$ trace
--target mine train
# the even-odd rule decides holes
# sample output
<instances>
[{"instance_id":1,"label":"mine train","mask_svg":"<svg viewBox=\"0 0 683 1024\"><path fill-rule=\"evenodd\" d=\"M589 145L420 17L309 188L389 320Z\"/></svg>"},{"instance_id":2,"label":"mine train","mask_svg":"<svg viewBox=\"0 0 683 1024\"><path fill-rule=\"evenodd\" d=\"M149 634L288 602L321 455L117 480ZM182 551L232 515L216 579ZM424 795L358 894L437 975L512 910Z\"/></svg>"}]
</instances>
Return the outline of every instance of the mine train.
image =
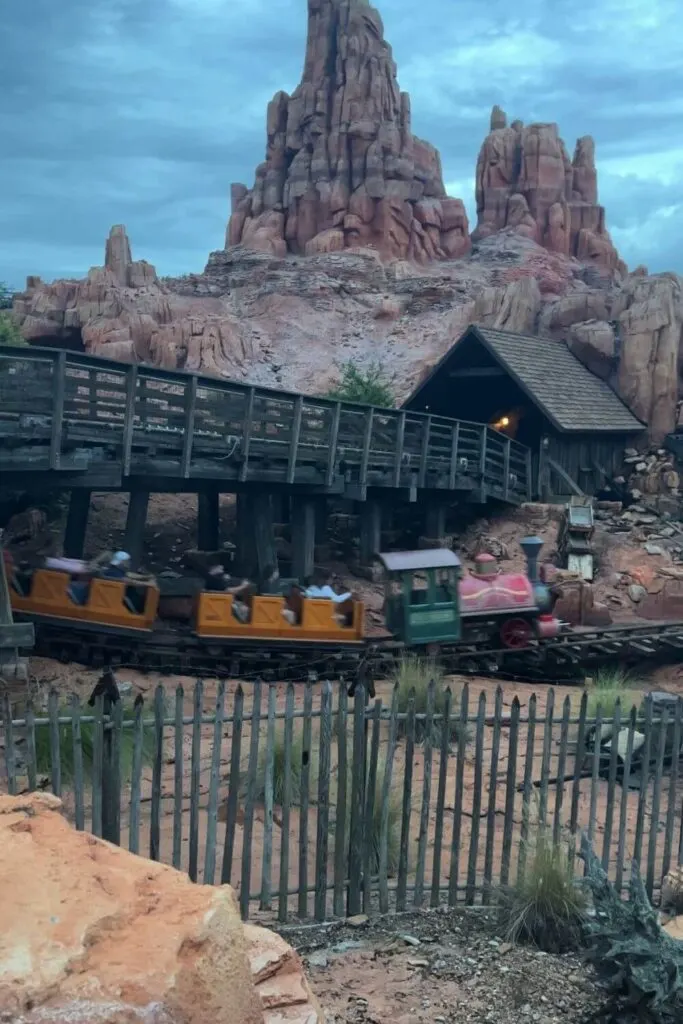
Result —
<instances>
[{"instance_id":1,"label":"mine train","mask_svg":"<svg viewBox=\"0 0 683 1024\"><path fill-rule=\"evenodd\" d=\"M280 595L252 594L248 599L248 621L239 621L234 613L232 594L200 589L193 597L187 622L168 627L157 581L88 577L85 599L81 586L78 602L73 595L75 574L51 568L37 569L27 573L12 570L8 577L14 617L31 621L36 625L37 649L51 654L78 632L81 648L96 645L102 637L129 651L162 642L168 647L190 643L195 649L222 662L232 649L294 649L303 654L328 649L379 649L383 644L437 655L443 647L469 645L493 651L523 649L560 633L561 623L553 616L551 595L536 571L542 542L532 536L520 542L527 561L527 572L504 573L490 554L478 555L473 570L464 574L459 557L448 548L378 554L385 576L384 616L388 637L366 637L365 605L352 597L340 604L330 600L306 597L295 581L289 581ZM68 656L77 661L90 659L72 652ZM49 645L41 644L41 635L52 637Z\"/></svg>"}]
</instances>

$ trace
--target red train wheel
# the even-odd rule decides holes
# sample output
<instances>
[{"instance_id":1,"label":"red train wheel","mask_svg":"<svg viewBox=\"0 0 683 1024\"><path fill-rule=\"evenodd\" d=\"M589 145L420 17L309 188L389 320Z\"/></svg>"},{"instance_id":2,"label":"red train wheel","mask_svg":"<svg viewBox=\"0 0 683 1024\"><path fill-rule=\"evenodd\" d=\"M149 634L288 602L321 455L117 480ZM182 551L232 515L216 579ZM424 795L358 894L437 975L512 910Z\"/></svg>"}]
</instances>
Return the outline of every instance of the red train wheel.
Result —
<instances>
[{"instance_id":1,"label":"red train wheel","mask_svg":"<svg viewBox=\"0 0 683 1024\"><path fill-rule=\"evenodd\" d=\"M531 625L527 620L520 618L511 618L503 622L500 629L500 637L502 644L506 647L513 649L520 649L529 646L533 636L533 631Z\"/></svg>"}]
</instances>

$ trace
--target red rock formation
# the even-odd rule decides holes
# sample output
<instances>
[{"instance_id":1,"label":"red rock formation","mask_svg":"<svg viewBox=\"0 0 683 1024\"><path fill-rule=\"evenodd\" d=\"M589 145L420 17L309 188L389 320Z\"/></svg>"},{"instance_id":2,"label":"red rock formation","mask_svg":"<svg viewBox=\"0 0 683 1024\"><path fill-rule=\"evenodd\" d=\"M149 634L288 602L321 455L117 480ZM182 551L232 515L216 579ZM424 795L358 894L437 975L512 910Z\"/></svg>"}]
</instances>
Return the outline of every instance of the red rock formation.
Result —
<instances>
[{"instance_id":1,"label":"red rock formation","mask_svg":"<svg viewBox=\"0 0 683 1024\"><path fill-rule=\"evenodd\" d=\"M400 92L390 46L385 42L380 14L364 0L309 0L307 47L302 81L291 96L279 91L268 107L266 160L256 170L255 184L249 192L244 185L232 185L232 210L225 247L237 244L283 256L288 252L309 255L371 245L387 257L409 258L419 262L458 258L470 250L467 215L462 200L446 197L438 151L412 134L409 95Z\"/></svg>"},{"instance_id":2,"label":"red rock formation","mask_svg":"<svg viewBox=\"0 0 683 1024\"><path fill-rule=\"evenodd\" d=\"M476 198L478 222L472 238L476 241L509 226L553 252L569 255L607 270L626 271L605 228L604 208L598 204L594 141L589 135L578 139L572 161L554 123L523 126L519 120L508 126L504 112L497 106L492 110L490 131L480 150L476 171Z\"/></svg>"}]
</instances>

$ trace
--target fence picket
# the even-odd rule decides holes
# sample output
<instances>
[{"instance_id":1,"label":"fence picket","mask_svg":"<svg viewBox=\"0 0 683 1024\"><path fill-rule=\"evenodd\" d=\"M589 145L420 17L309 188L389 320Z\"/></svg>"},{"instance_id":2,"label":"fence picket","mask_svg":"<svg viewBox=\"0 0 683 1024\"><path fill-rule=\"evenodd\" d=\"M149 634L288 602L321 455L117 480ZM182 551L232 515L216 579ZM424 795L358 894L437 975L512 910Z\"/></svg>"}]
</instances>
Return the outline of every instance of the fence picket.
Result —
<instances>
[{"instance_id":1,"label":"fence picket","mask_svg":"<svg viewBox=\"0 0 683 1024\"><path fill-rule=\"evenodd\" d=\"M429 811L431 795L432 755L436 685L433 678L428 687L426 715L424 726L425 731L423 745L423 777L422 798L418 839L418 849L415 882L414 899L414 907L421 907L424 900L424 880L429 824Z\"/></svg>"},{"instance_id":2,"label":"fence picket","mask_svg":"<svg viewBox=\"0 0 683 1024\"><path fill-rule=\"evenodd\" d=\"M657 735L659 745L653 787L648 847L648 855L646 877L646 890L650 900L653 894L655 874L655 865L657 849L657 842L659 831L659 817L665 748L668 725L668 708L664 705L662 712Z\"/></svg>"},{"instance_id":3,"label":"fence picket","mask_svg":"<svg viewBox=\"0 0 683 1024\"><path fill-rule=\"evenodd\" d=\"M495 695L494 720L493 726L486 822L485 857L484 870L484 884L481 903L485 906L489 904L492 885L494 847L496 828L496 806L499 756L500 748L501 724L503 705L503 696L502 687L498 686ZM475 824L474 817L471 825L474 830Z\"/></svg>"},{"instance_id":4,"label":"fence picket","mask_svg":"<svg viewBox=\"0 0 683 1024\"><path fill-rule=\"evenodd\" d=\"M335 819L334 856L334 878L333 911L336 917L341 917L344 913L344 898L347 863L347 792L348 770L347 743L348 715L348 693L343 681L339 688L336 736L337 742L337 795Z\"/></svg>"},{"instance_id":5,"label":"fence picket","mask_svg":"<svg viewBox=\"0 0 683 1024\"><path fill-rule=\"evenodd\" d=\"M443 711L441 723L439 774L437 792L436 815L430 900L430 905L433 909L438 906L440 901L440 887L441 863L443 840L443 825L449 753L450 749L451 715L452 694L450 688L445 689Z\"/></svg>"},{"instance_id":6,"label":"fence picket","mask_svg":"<svg viewBox=\"0 0 683 1024\"><path fill-rule=\"evenodd\" d=\"M62 754L60 738L58 694L55 689L51 688L48 697L49 738L51 769L51 786L53 794L58 797L62 796L61 773ZM16 768L14 746L12 742L11 747L11 758L13 774L14 792L16 792Z\"/></svg>"},{"instance_id":7,"label":"fence picket","mask_svg":"<svg viewBox=\"0 0 683 1024\"><path fill-rule=\"evenodd\" d=\"M214 885L216 862L217 819L223 728L225 697L225 680L220 680L217 688L214 718L214 724L207 815L206 846L203 878L204 884Z\"/></svg>"},{"instance_id":8,"label":"fence picket","mask_svg":"<svg viewBox=\"0 0 683 1024\"><path fill-rule=\"evenodd\" d=\"M348 916L356 915L361 911L363 851L363 822L365 779L365 715L366 693L364 685L360 683L356 687L354 694L353 721L353 741L350 816L348 876L349 880L347 907Z\"/></svg>"},{"instance_id":9,"label":"fence picket","mask_svg":"<svg viewBox=\"0 0 683 1024\"><path fill-rule=\"evenodd\" d=\"M163 757L163 738L165 707L165 693L161 684L155 689L154 702L154 760L152 778L150 840L150 860L160 860L161 791L162 785ZM196 862L195 865L195 876L191 879L196 882Z\"/></svg>"},{"instance_id":10,"label":"fence picket","mask_svg":"<svg viewBox=\"0 0 683 1024\"><path fill-rule=\"evenodd\" d=\"M393 689L389 723L389 736L381 796L382 806L380 829L379 854L379 900L380 912L384 914L388 913L389 907L388 876L389 871L388 850L389 821L392 798L391 786L392 788L393 764L397 745L398 733L398 714L399 686L397 682Z\"/></svg>"},{"instance_id":11,"label":"fence picket","mask_svg":"<svg viewBox=\"0 0 683 1024\"><path fill-rule=\"evenodd\" d=\"M653 728L653 698L648 694L645 700L645 708L644 739L637 814L633 858L640 868L641 861L645 814L649 784L650 770L651 747Z\"/></svg>"},{"instance_id":12,"label":"fence picket","mask_svg":"<svg viewBox=\"0 0 683 1024\"><path fill-rule=\"evenodd\" d=\"M102 790L103 768L103 744L104 728L103 715L104 701L101 695L95 698L94 708L93 735L92 793L92 831L95 836L102 837Z\"/></svg>"},{"instance_id":13,"label":"fence picket","mask_svg":"<svg viewBox=\"0 0 683 1024\"><path fill-rule=\"evenodd\" d=\"M531 810L531 803L533 788L533 772L536 728L537 720L537 698L535 693L530 696L527 715L527 732L523 784L522 789L523 795L517 875L518 884L524 878L529 837Z\"/></svg>"},{"instance_id":14,"label":"fence picket","mask_svg":"<svg viewBox=\"0 0 683 1024\"><path fill-rule=\"evenodd\" d=\"M191 747L190 798L189 844L189 866L188 873L191 880L196 882L198 875L199 817L201 761L201 723L203 708L203 681L199 678L195 684L193 698L193 721Z\"/></svg>"},{"instance_id":15,"label":"fence picket","mask_svg":"<svg viewBox=\"0 0 683 1024\"><path fill-rule=\"evenodd\" d=\"M278 921L285 924L288 919L289 859L290 827L290 820L292 797L292 761L294 698L294 685L290 682L287 687L285 702L284 744L284 770L282 809L278 911Z\"/></svg>"},{"instance_id":16,"label":"fence picket","mask_svg":"<svg viewBox=\"0 0 683 1024\"><path fill-rule=\"evenodd\" d=\"M457 900L459 871L460 845L461 844L465 757L468 740L469 724L468 710L469 706L469 684L465 683L461 694L458 724L456 768L456 782L449 875L449 891L448 900L449 906L455 906Z\"/></svg>"},{"instance_id":17,"label":"fence picket","mask_svg":"<svg viewBox=\"0 0 683 1024\"><path fill-rule=\"evenodd\" d=\"M274 685L268 685L268 705L266 739L264 785L264 832L261 877L260 910L269 910L271 906L273 822L275 744L276 689Z\"/></svg>"},{"instance_id":18,"label":"fence picket","mask_svg":"<svg viewBox=\"0 0 683 1024\"><path fill-rule=\"evenodd\" d=\"M482 690L479 699L476 727L475 752L475 772L473 790L470 845L469 847L466 892L466 903L473 904L475 895L481 808L483 768L484 738L484 729L486 713L486 694Z\"/></svg>"},{"instance_id":19,"label":"fence picket","mask_svg":"<svg viewBox=\"0 0 683 1024\"><path fill-rule=\"evenodd\" d=\"M619 746L618 741L621 724L621 701L617 698L612 717L613 721L611 727L613 740L611 744L608 778L607 805L603 837L602 865L605 872L609 872L609 863L611 852L612 829Z\"/></svg>"},{"instance_id":20,"label":"fence picket","mask_svg":"<svg viewBox=\"0 0 683 1024\"><path fill-rule=\"evenodd\" d=\"M221 884L229 884L231 880L239 791L241 779L240 764L244 706L244 692L240 683L235 693L233 705L233 724L231 742L231 753L229 783L226 810L226 823L221 874Z\"/></svg>"},{"instance_id":21,"label":"fence picket","mask_svg":"<svg viewBox=\"0 0 683 1024\"><path fill-rule=\"evenodd\" d=\"M35 713L33 702L29 700L27 704L26 713L26 732L27 754L27 770L29 790L34 791L37 787L37 761L35 727Z\"/></svg>"},{"instance_id":22,"label":"fence picket","mask_svg":"<svg viewBox=\"0 0 683 1024\"><path fill-rule=\"evenodd\" d=\"M133 740L133 752L131 774L131 788L129 806L129 852L139 854L140 815L141 805L141 782L144 740L144 724L143 717L144 701L141 696L135 700L134 711Z\"/></svg>"},{"instance_id":23,"label":"fence picket","mask_svg":"<svg viewBox=\"0 0 683 1024\"><path fill-rule=\"evenodd\" d=\"M71 718L72 744L73 750L73 780L74 802L74 821L76 829L82 832L85 828L84 791L84 777L80 702L77 694L72 694L69 703Z\"/></svg>"},{"instance_id":24,"label":"fence picket","mask_svg":"<svg viewBox=\"0 0 683 1024\"><path fill-rule=\"evenodd\" d=\"M683 699L677 699L674 715L674 725L672 743L672 761L667 800L667 810L665 830L665 837L662 867L662 878L666 877L671 865L671 857L675 819L676 795L678 783L681 739L681 721L683 709Z\"/></svg>"},{"instance_id":25,"label":"fence picket","mask_svg":"<svg viewBox=\"0 0 683 1024\"><path fill-rule=\"evenodd\" d=\"M253 826L258 776L259 742L260 736L261 700L261 682L257 681L254 685L250 730L250 739L246 798L244 816L243 839L240 891L240 910L244 920L248 919L249 911L251 874L252 862L252 846Z\"/></svg>"},{"instance_id":26,"label":"fence picket","mask_svg":"<svg viewBox=\"0 0 683 1024\"><path fill-rule=\"evenodd\" d=\"M407 718L405 756L401 821L401 829L398 874L396 900L396 908L399 913L406 910L407 881L409 866L409 853L410 823L412 804L412 784L415 738L415 693L413 688L410 693Z\"/></svg>"},{"instance_id":27,"label":"fence picket","mask_svg":"<svg viewBox=\"0 0 683 1024\"><path fill-rule=\"evenodd\" d=\"M615 887L617 892L621 895L626 844L626 830L628 821L629 781L634 744L634 737L636 726L637 709L634 705L630 710L626 749L623 766L623 772L621 792L617 855Z\"/></svg>"},{"instance_id":28,"label":"fence picket","mask_svg":"<svg viewBox=\"0 0 683 1024\"><path fill-rule=\"evenodd\" d=\"M177 685L175 693L174 750L174 794L173 815L172 866L180 870L182 859L183 807L184 773L184 689L182 685Z\"/></svg>"},{"instance_id":29,"label":"fence picket","mask_svg":"<svg viewBox=\"0 0 683 1024\"><path fill-rule=\"evenodd\" d=\"M16 766L16 758L14 740L14 733L12 712L9 694L7 691L3 694L3 717L5 746L4 751L6 772L8 784L8 791L9 795L16 795L17 789Z\"/></svg>"},{"instance_id":30,"label":"fence picket","mask_svg":"<svg viewBox=\"0 0 683 1024\"><path fill-rule=\"evenodd\" d=\"M324 681L322 689L320 707L320 734L318 780L318 800L317 815L314 912L315 921L325 921L326 910L327 873L329 830L331 740L332 722L331 724L332 696L330 681Z\"/></svg>"},{"instance_id":31,"label":"fence picket","mask_svg":"<svg viewBox=\"0 0 683 1024\"><path fill-rule=\"evenodd\" d=\"M554 688L549 688L547 695L546 710L543 737L541 771L541 781L539 789L539 827L544 830L547 823L548 793L550 776L551 752L553 735L555 693Z\"/></svg>"},{"instance_id":32,"label":"fence picket","mask_svg":"<svg viewBox=\"0 0 683 1024\"><path fill-rule=\"evenodd\" d=\"M311 745L312 685L309 680L305 685L304 698L304 712L302 742L301 795L299 826L298 898L297 915L303 919L308 916L308 838L310 787L310 767L312 754Z\"/></svg>"},{"instance_id":33,"label":"fence picket","mask_svg":"<svg viewBox=\"0 0 683 1024\"><path fill-rule=\"evenodd\" d=\"M516 779L518 736L520 712L519 698L515 697L512 702L508 743L508 760L506 778L505 805L500 878L500 886L507 886L509 879L511 854L513 837L515 797L516 793Z\"/></svg>"},{"instance_id":34,"label":"fence picket","mask_svg":"<svg viewBox=\"0 0 683 1024\"><path fill-rule=\"evenodd\" d=\"M372 877L376 872L375 857L375 804L377 788L377 779L382 701L377 698L372 713L372 731L370 756L366 789L363 857L363 909L365 913L369 913L371 905L372 885Z\"/></svg>"},{"instance_id":35,"label":"fence picket","mask_svg":"<svg viewBox=\"0 0 683 1024\"><path fill-rule=\"evenodd\" d=\"M555 844L559 843L561 833L562 819L561 815L564 798L569 722L571 714L571 702L568 695L564 701L561 721L560 744L558 756L557 777L555 788L555 798L553 820L553 840Z\"/></svg>"},{"instance_id":36,"label":"fence picket","mask_svg":"<svg viewBox=\"0 0 683 1024\"><path fill-rule=\"evenodd\" d=\"M108 826L105 832L103 823L103 833L106 839L116 845L120 845L121 772L121 752L123 721L123 709L122 702L118 699L110 708L108 727L109 735L109 742L104 746L108 754L108 761L103 779L103 808L107 807Z\"/></svg>"}]
</instances>

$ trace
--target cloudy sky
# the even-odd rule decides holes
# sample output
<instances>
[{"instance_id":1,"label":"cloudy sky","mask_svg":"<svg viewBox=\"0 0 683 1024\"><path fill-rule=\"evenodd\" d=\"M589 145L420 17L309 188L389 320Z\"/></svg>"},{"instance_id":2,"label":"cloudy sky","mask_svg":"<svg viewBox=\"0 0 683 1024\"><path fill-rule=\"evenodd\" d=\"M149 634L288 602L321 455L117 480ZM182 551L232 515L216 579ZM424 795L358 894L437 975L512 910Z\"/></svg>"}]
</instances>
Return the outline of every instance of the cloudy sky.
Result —
<instances>
[{"instance_id":1,"label":"cloudy sky","mask_svg":"<svg viewBox=\"0 0 683 1024\"><path fill-rule=\"evenodd\" d=\"M5 0L0 41L0 280L19 288L28 272L48 278L82 275L91 265L102 264L104 239L112 223L126 223L136 256L153 262L163 275L202 270L209 251L223 245L230 182L251 183L255 165L264 157L266 104L276 89L292 90L298 82L305 47L306 0ZM449 193L463 197L473 215L473 169L493 103L500 103L512 119L556 121L571 151L577 135L592 134L596 138L600 193L612 235L628 264L646 263L651 271L683 270L683 34L680 30L680 0L528 0L513 16L506 0L378 0L389 42L393 45L401 87L411 92L414 131L440 148Z\"/></svg>"}]
</instances>

